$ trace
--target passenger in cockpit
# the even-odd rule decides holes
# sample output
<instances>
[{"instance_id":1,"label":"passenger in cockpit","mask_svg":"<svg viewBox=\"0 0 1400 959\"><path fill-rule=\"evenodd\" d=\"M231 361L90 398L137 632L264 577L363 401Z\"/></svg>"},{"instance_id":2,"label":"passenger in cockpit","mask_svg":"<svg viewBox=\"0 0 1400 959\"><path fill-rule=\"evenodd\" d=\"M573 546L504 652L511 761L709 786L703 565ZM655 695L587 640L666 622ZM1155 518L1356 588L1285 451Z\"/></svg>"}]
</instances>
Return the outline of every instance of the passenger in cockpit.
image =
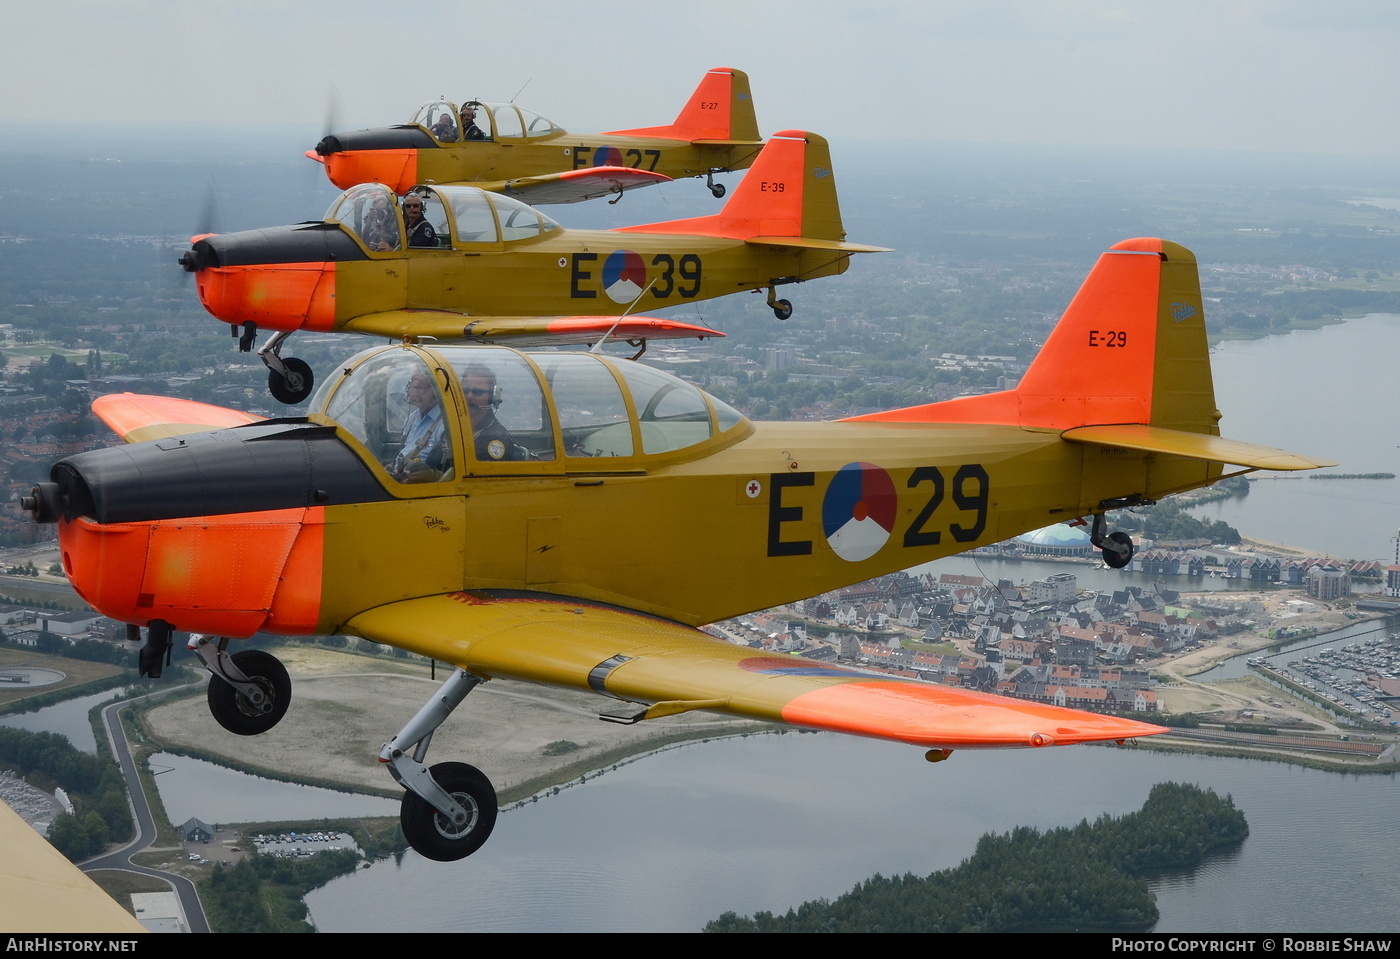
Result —
<instances>
[{"instance_id":1,"label":"passenger in cockpit","mask_svg":"<svg viewBox=\"0 0 1400 959\"><path fill-rule=\"evenodd\" d=\"M494 370L482 364L472 363L463 371L462 386L471 420L476 458L484 462L492 462L518 460L523 458L510 433L496 418L496 409L501 401L500 391Z\"/></svg>"},{"instance_id":2,"label":"passenger in cockpit","mask_svg":"<svg viewBox=\"0 0 1400 959\"><path fill-rule=\"evenodd\" d=\"M480 141L488 139L486 133L477 126L475 122L476 115L475 108L471 103L464 103L460 112L464 140L473 141Z\"/></svg>"},{"instance_id":3,"label":"passenger in cockpit","mask_svg":"<svg viewBox=\"0 0 1400 959\"><path fill-rule=\"evenodd\" d=\"M436 231L424 216L425 205L423 197L411 191L404 198L402 204L409 247L433 247L437 246Z\"/></svg>"}]
</instances>

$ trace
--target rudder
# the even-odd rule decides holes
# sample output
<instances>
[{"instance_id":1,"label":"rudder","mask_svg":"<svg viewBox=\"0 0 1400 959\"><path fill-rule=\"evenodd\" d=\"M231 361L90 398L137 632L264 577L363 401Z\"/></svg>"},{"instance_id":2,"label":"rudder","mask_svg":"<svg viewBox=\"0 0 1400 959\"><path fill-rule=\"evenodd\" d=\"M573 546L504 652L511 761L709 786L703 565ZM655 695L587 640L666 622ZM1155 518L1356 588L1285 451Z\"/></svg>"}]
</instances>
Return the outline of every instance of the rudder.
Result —
<instances>
[{"instance_id":1,"label":"rudder","mask_svg":"<svg viewBox=\"0 0 1400 959\"><path fill-rule=\"evenodd\" d=\"M1218 436L1218 423L1196 261L1192 252L1177 244L1151 237L1119 242L1101 256L1015 390L859 417L867 420L1001 424L1064 430L1088 425L1137 424Z\"/></svg>"},{"instance_id":2,"label":"rudder","mask_svg":"<svg viewBox=\"0 0 1400 959\"><path fill-rule=\"evenodd\" d=\"M616 232L674 232L748 239L757 237L800 238L823 241L843 241L845 237L827 140L819 135L787 129L774 134L765 145L720 212L710 216L621 228Z\"/></svg>"},{"instance_id":3,"label":"rudder","mask_svg":"<svg viewBox=\"0 0 1400 959\"><path fill-rule=\"evenodd\" d=\"M609 131L608 135L669 138L687 141L725 141L758 142L760 138L747 73L731 68L716 68L707 72L673 123L665 126Z\"/></svg>"}]
</instances>

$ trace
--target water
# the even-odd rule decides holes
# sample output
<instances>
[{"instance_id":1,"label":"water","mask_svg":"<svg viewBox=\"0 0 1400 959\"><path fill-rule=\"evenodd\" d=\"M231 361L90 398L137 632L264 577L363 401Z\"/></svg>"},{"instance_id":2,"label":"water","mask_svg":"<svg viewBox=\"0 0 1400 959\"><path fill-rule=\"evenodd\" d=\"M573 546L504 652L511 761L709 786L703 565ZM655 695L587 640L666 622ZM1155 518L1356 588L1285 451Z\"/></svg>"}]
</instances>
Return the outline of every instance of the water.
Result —
<instances>
[{"instance_id":1,"label":"water","mask_svg":"<svg viewBox=\"0 0 1400 959\"><path fill-rule=\"evenodd\" d=\"M1337 460L1342 464L1333 473L1400 472L1400 431L1394 419L1394 362L1400 354L1400 315L1373 314L1337 325L1258 340L1226 342L1212 352L1218 408L1224 412L1220 432L1228 437ZM1248 536L1342 557L1394 561L1396 529L1400 527L1400 480L1313 480L1306 474L1256 474L1290 477L1252 482L1249 495L1211 503L1193 511L1204 518L1222 519Z\"/></svg>"},{"instance_id":2,"label":"water","mask_svg":"<svg viewBox=\"0 0 1400 959\"><path fill-rule=\"evenodd\" d=\"M95 738L88 714L93 706L110 701L123 693L120 688L69 700L29 713L12 715L0 718L0 725L35 732L51 732L63 734L77 749L95 755L97 751Z\"/></svg>"},{"instance_id":3,"label":"water","mask_svg":"<svg viewBox=\"0 0 1400 959\"><path fill-rule=\"evenodd\" d=\"M399 805L397 800L264 779L199 760L166 753L152 755L149 762L169 819L177 825L193 817L212 824L234 822L271 822L366 816L397 816Z\"/></svg>"},{"instance_id":4,"label":"water","mask_svg":"<svg viewBox=\"0 0 1400 959\"><path fill-rule=\"evenodd\" d=\"M1156 931L1388 931L1400 921L1400 909L1388 892L1400 878L1400 862L1376 836L1387 834L1393 822L1394 776L1342 776L1276 763L1096 747L957 753L946 764L926 765L917 749L826 734L789 734L701 744L646 758L575 789L502 814L490 843L462 863L434 864L412 854L334 881L306 898L315 922L324 931L692 931L724 912L784 911L807 899L836 896L875 872L924 874L960 863L982 833L1026 825L1047 828L1138 809L1156 781L1191 781L1232 795L1251 823L1252 835L1239 850L1211 861L1193 878L1169 877L1154 884L1162 916Z\"/></svg>"}]
</instances>

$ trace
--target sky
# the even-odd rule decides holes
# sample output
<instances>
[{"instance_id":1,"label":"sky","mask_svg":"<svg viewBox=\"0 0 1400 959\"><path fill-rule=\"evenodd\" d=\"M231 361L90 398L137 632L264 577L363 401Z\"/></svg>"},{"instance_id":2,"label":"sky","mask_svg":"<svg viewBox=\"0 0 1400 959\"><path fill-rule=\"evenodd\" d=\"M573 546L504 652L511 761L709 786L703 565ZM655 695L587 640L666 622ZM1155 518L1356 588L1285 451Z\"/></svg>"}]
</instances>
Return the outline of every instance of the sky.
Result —
<instances>
[{"instance_id":1,"label":"sky","mask_svg":"<svg viewBox=\"0 0 1400 959\"><path fill-rule=\"evenodd\" d=\"M727 65L749 73L761 130L808 129L830 138L1173 149L1209 149L1400 157L1400 5L1386 0L1182 0L1158 4L1140 0L1002 0L994 3L939 0L711 0L686 5L658 0L543 0L527 6L457 0L401 0L393 5L369 0L224 0L215 4L158 0L5 0L0 6L0 58L7 75L0 120L57 123L71 132L75 118L141 126L187 120L231 123L294 123L347 129L404 122L429 98L516 100L577 133L669 123L707 68Z\"/></svg>"}]
</instances>

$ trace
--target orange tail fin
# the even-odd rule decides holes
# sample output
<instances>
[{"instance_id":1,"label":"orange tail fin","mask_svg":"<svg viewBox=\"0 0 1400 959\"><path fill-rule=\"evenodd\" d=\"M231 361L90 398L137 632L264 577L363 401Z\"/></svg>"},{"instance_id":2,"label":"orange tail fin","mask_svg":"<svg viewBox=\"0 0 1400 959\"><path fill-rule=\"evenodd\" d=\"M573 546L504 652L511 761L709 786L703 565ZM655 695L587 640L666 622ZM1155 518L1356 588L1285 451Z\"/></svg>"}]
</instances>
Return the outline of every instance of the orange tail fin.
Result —
<instances>
[{"instance_id":1,"label":"orange tail fin","mask_svg":"<svg viewBox=\"0 0 1400 959\"><path fill-rule=\"evenodd\" d=\"M827 140L815 134L787 129L771 136L720 212L714 215L621 228L615 232L680 233L746 239L757 237L790 238L841 241L844 235Z\"/></svg>"},{"instance_id":2,"label":"orange tail fin","mask_svg":"<svg viewBox=\"0 0 1400 959\"><path fill-rule=\"evenodd\" d=\"M714 68L706 74L672 125L611 131L607 135L668 138L686 141L730 141L755 142L760 140L747 73L730 68Z\"/></svg>"},{"instance_id":3,"label":"orange tail fin","mask_svg":"<svg viewBox=\"0 0 1400 959\"><path fill-rule=\"evenodd\" d=\"M1140 424L1198 433L1219 434L1196 261L1189 249L1161 239L1141 238L1119 242L1101 256L1016 389L858 417L863 420L999 424L1064 430L1087 425Z\"/></svg>"}]
</instances>

